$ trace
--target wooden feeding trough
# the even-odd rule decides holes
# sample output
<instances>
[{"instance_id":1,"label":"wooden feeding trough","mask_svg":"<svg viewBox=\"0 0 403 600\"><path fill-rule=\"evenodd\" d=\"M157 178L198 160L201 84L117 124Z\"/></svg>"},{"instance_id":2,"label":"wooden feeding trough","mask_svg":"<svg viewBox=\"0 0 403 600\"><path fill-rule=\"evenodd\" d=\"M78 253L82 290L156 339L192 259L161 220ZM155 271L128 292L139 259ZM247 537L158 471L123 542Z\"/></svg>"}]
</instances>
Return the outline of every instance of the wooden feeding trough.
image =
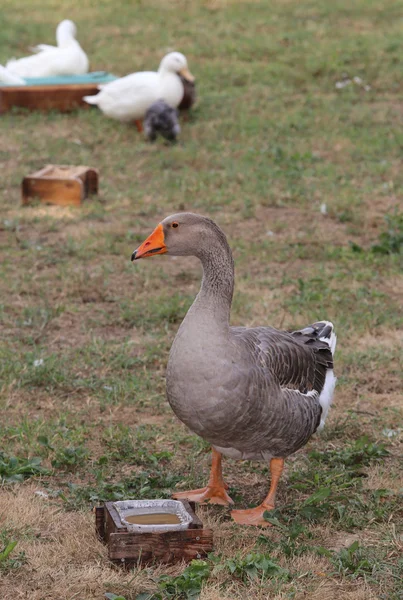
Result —
<instances>
[{"instance_id":1,"label":"wooden feeding trough","mask_svg":"<svg viewBox=\"0 0 403 600\"><path fill-rule=\"evenodd\" d=\"M138 564L146 564L156 561L171 564L182 560L189 561L193 559L204 557L213 550L213 531L209 529L204 529L203 524L194 511L194 504L186 501L177 501L188 516L187 529L176 530L173 524L170 531L143 533L139 531L130 531L127 523L117 507L119 503L109 502L95 509L96 519L96 531L100 540L107 544L109 559L114 563L126 567L132 567ZM152 501L143 501L151 505Z\"/></svg>"},{"instance_id":2,"label":"wooden feeding trough","mask_svg":"<svg viewBox=\"0 0 403 600\"><path fill-rule=\"evenodd\" d=\"M97 94L99 85L115 80L116 76L103 72L95 72L77 76L64 76L41 78L25 78L26 85L0 85L0 114L8 111L15 107L25 109L30 111L35 110L45 111L56 110L62 112L68 112L79 108L89 108L88 104L83 100L83 96Z\"/></svg>"},{"instance_id":3,"label":"wooden feeding trough","mask_svg":"<svg viewBox=\"0 0 403 600\"><path fill-rule=\"evenodd\" d=\"M60 205L80 205L89 195L98 193L98 171L93 168L82 166L48 165L38 171L25 177L22 182L22 204L29 204L32 200L37 199L44 203Z\"/></svg>"}]
</instances>

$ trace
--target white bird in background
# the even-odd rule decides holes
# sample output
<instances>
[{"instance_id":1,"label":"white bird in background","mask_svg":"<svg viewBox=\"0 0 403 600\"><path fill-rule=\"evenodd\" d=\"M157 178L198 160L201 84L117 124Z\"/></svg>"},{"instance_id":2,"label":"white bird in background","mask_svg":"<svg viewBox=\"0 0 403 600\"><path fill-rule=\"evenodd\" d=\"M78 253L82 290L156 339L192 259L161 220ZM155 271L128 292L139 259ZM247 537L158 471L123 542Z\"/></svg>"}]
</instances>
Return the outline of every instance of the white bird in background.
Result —
<instances>
[{"instance_id":1,"label":"white bird in background","mask_svg":"<svg viewBox=\"0 0 403 600\"><path fill-rule=\"evenodd\" d=\"M68 46L73 38L75 39L77 33L77 29L75 23L70 20L62 20L58 25L56 29L56 38L57 46L50 45L46 44L41 44L28 48L34 53L38 53L44 51L53 50L57 48L64 48Z\"/></svg>"},{"instance_id":2,"label":"white bird in background","mask_svg":"<svg viewBox=\"0 0 403 600\"><path fill-rule=\"evenodd\" d=\"M6 67L0 66L0 81L7 83L25 83L22 78L36 78L69 75L79 75L87 73L89 68L89 62L87 56L76 39L77 29L75 24L70 20L63 20L57 27L56 34L57 46L41 44L31 49L35 54L30 56L18 59L12 59L7 62Z\"/></svg>"},{"instance_id":3,"label":"white bird in background","mask_svg":"<svg viewBox=\"0 0 403 600\"><path fill-rule=\"evenodd\" d=\"M181 102L184 95L184 87L180 75L189 81L194 81L193 75L189 72L186 57L178 52L171 52L162 59L158 72L137 72L126 76L109 83L99 86L100 92L96 95L86 96L82 98L89 104L97 105L106 116L127 123L135 121L139 130L143 130L141 122L150 106L159 100L163 100L173 108L177 108Z\"/></svg>"},{"instance_id":4,"label":"white bird in background","mask_svg":"<svg viewBox=\"0 0 403 600\"><path fill-rule=\"evenodd\" d=\"M18 76L14 74L4 67L5 66L0 65L0 83L11 85L26 85L26 84L25 80Z\"/></svg>"}]
</instances>

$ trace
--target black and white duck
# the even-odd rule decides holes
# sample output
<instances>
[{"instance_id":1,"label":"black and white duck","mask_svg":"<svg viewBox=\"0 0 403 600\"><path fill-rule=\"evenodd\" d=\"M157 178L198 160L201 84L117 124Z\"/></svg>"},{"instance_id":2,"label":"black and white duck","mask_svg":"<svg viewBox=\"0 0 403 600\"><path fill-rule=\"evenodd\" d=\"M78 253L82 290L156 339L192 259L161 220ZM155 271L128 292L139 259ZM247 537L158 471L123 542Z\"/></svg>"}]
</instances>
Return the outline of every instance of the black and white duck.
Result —
<instances>
[{"instance_id":1,"label":"black and white duck","mask_svg":"<svg viewBox=\"0 0 403 600\"><path fill-rule=\"evenodd\" d=\"M177 110L173 108L163 100L161 99L150 106L145 115L143 124L145 136L151 141L155 141L158 134L170 141L176 141L177 137L180 133L181 129L179 124Z\"/></svg>"}]
</instances>

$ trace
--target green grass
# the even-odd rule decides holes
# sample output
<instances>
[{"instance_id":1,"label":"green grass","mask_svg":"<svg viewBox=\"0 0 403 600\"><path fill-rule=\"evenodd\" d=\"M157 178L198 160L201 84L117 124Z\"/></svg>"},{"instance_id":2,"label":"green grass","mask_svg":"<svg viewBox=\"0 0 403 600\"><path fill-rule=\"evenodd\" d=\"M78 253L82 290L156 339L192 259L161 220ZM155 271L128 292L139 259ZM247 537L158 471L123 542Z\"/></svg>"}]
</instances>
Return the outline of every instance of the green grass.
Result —
<instances>
[{"instance_id":1,"label":"green grass","mask_svg":"<svg viewBox=\"0 0 403 600\"><path fill-rule=\"evenodd\" d=\"M14 551L18 543L17 541L9 541L6 530L0 530L0 542L3 546L3 549L0 545L0 573L5 574L21 568L26 562L25 554L21 552L16 555Z\"/></svg>"},{"instance_id":2,"label":"green grass","mask_svg":"<svg viewBox=\"0 0 403 600\"><path fill-rule=\"evenodd\" d=\"M90 55L92 70L104 69L121 75L141 69L155 69L168 47L184 51L197 81L198 101L175 147L146 144L133 128L109 120L96 110L41 114L17 110L1 115L0 156L2 175L0 182L0 412L7 417L0 423L0 498L10 490L32 508L40 500L29 494L29 482L48 493L50 522L56 512L62 517L48 541L46 518L28 531L3 510L6 523L0 534L0 596L31 594L30 580L46 595L96 599L107 593L121 594L128 600L178 598L223 599L316 597L324 587L329 596L398 600L402 521L401 500L401 371L402 173L400 7L393 0L338 2L180 1L69 3L3 1L0 34L0 63L25 53L29 45L52 42L56 23L67 16L77 22L79 40ZM324 318L334 321L338 333L336 398L325 431L288 462L279 490L278 508L268 516L276 526L261 532L230 525L228 510L210 507L200 514L216 531L215 554L188 567L136 569L128 579L110 569L105 553L76 560L75 550L66 550L62 560L80 570L53 584L35 563L36 546L50 548L58 536L68 539L62 525L71 523L100 501L136 497L169 497L174 489L205 485L209 467L208 446L178 423L164 397L164 373L171 341L198 289L201 268L190 260L159 257L132 265L131 253L163 217L182 209L213 217L227 233L236 263L236 290L232 313L233 325L270 325L290 329ZM77 209L20 205L20 179L48 163L90 165L100 170L100 193ZM268 472L266 464L225 462L225 474L238 507L254 506L267 494ZM50 549L42 555L44 573L53 572ZM337 90L336 83L346 77L364 80ZM94 564L102 564L102 575L87 575Z\"/></svg>"}]
</instances>

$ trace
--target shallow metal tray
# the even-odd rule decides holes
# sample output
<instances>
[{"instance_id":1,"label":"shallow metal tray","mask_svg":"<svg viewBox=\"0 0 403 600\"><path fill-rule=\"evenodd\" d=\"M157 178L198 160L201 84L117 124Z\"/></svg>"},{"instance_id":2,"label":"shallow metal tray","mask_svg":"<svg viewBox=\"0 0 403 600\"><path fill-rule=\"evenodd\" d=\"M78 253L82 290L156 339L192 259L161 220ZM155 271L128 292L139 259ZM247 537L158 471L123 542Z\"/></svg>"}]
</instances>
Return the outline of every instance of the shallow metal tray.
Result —
<instances>
[{"instance_id":1,"label":"shallow metal tray","mask_svg":"<svg viewBox=\"0 0 403 600\"><path fill-rule=\"evenodd\" d=\"M142 533L149 533L171 531L179 531L187 529L192 521L192 517L186 510L182 503L178 501L169 499L159 499L157 500L131 500L114 502L113 505L116 509L124 526L126 527L128 531ZM138 514L155 513L161 513L176 514L180 521L178 524L136 524L128 522L125 517Z\"/></svg>"}]
</instances>

